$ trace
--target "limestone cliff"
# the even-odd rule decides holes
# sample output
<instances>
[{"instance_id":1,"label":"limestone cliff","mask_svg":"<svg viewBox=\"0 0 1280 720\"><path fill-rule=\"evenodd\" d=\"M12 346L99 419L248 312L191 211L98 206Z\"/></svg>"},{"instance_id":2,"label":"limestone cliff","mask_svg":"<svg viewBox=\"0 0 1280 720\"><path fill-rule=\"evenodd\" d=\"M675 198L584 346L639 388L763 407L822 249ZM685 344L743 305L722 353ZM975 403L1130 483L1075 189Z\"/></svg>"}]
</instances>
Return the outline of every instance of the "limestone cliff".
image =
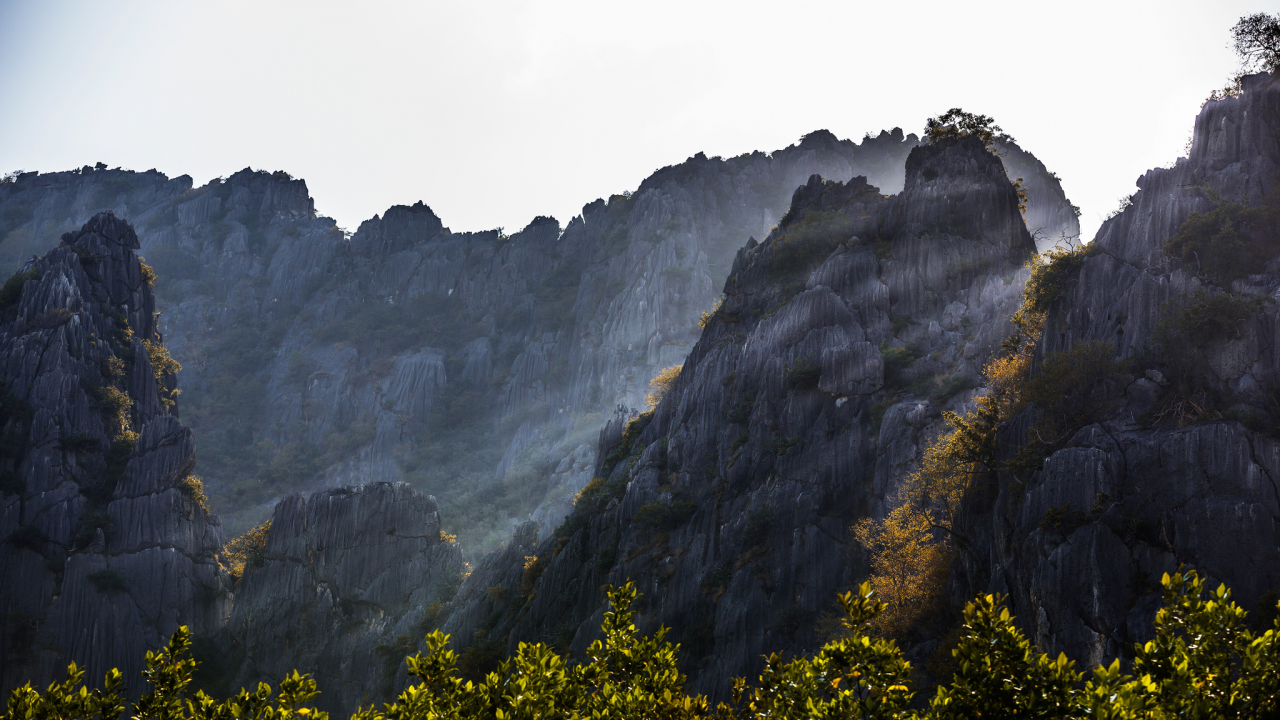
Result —
<instances>
[{"instance_id":1,"label":"limestone cliff","mask_svg":"<svg viewBox=\"0 0 1280 720\"><path fill-rule=\"evenodd\" d=\"M972 137L952 144L918 146L906 160L904 189L888 197L861 176L840 184L815 176L795 192L789 211L763 243L750 242L737 255L725 286L725 301L708 323L674 386L651 415L619 416L601 435L597 476L563 526L546 542L530 527L476 568L459 593L444 628L462 646L496 642L506 650L529 638L557 642L580 653L595 636L605 584L636 580L645 594L641 622L649 631L666 624L689 656L697 690L725 698L730 677L758 672L761 653L811 650L819 640L813 621L832 606L836 592L861 578L848 526L891 501L902 469L917 456L916 439L944 407L958 407L971 396L985 362L1013 329L1008 319L1019 303L1027 259L1036 249L1019 212L1017 196L999 159ZM524 569L527 556L537 556L545 569L533 580Z\"/></svg>"},{"instance_id":2,"label":"limestone cliff","mask_svg":"<svg viewBox=\"0 0 1280 720\"><path fill-rule=\"evenodd\" d=\"M180 363L185 419L195 429L210 499L234 534L270 516L275 499L293 492L378 480L405 480L440 499L447 525L461 534L464 547L483 549L504 541L518 521L536 515L544 534L557 524L595 461L595 434L617 406L641 406L648 381L660 368L681 363L699 335L698 318L713 305L736 252L750 236L763 237L786 211L792 191L814 173L840 182L862 174L885 193L902 188L906 156L919 141L897 129L854 143L819 130L789 148L726 159L698 156L656 172L633 192L590 203L566 225L541 217L519 232L453 233L424 205L393 207L348 235L316 213L304 183L285 174L244 171L197 189L188 178L85 167L79 172L23 175L0 187L0 263L49 247L58 234L103 206L136 223L144 255L157 270L160 325ZM1027 219L1036 231L1071 214L1060 187L1030 156L1012 146L1003 150L1010 177L1023 177L1032 197ZM1071 234L1058 223L1046 235Z\"/></svg>"},{"instance_id":3,"label":"limestone cliff","mask_svg":"<svg viewBox=\"0 0 1280 720\"><path fill-rule=\"evenodd\" d=\"M1128 364L1109 392L1110 411L1062 442L1030 478L1002 473L997 493L968 507L967 527L982 538L983 553L968 566L974 584L1010 594L1013 608L1041 648L1091 664L1126 652L1134 641L1145 640L1159 599L1159 575L1185 565L1228 585L1244 608L1253 610L1265 592L1280 587L1280 454L1273 397L1280 388L1280 357L1275 353L1280 285L1276 226L1251 227L1265 260L1229 283L1212 277L1203 266L1171 256L1164 245L1192 214L1233 202L1256 208L1274 207L1280 161L1280 83L1265 74L1245 77L1240 96L1207 102L1196 121L1190 154L1170 168L1151 170L1140 178L1132 204L1104 223L1081 266L1049 313L1040 350L1042 357L1071 350L1084 342L1101 343ZM1207 316L1207 322L1222 322L1226 329L1206 342L1200 367L1188 371L1194 343L1171 342L1159 328L1200 290L1222 299L1229 290L1248 311L1232 320ZM1002 430L1003 453L1016 453L1037 413L1034 408ZM1184 411L1177 406L1185 396L1192 402Z\"/></svg>"},{"instance_id":4,"label":"limestone cliff","mask_svg":"<svg viewBox=\"0 0 1280 720\"><path fill-rule=\"evenodd\" d=\"M433 498L420 495L404 484L381 483L285 498L276 506L261 565L250 565L236 588L236 602L228 624L218 641L227 691L265 681L274 684L297 667L314 675L322 692L317 706L345 717L358 707L389 698L403 660L424 633L442 601L450 598L461 579L463 565L457 544L441 535L439 512Z\"/></svg>"},{"instance_id":5,"label":"limestone cliff","mask_svg":"<svg viewBox=\"0 0 1280 720\"><path fill-rule=\"evenodd\" d=\"M194 444L191 431L177 420L172 374L151 364L164 358L148 269L137 259L138 238L128 224L108 212L91 218L80 230L63 235L59 246L25 265L0 293L0 364L3 368L3 451L0 496L0 692L31 679L43 684L62 676L69 661L77 662L96 684L110 667L120 667L130 678L134 696L141 691L137 678L146 652L184 623L205 637L220 629L230 608L230 583L215 557L224 542L221 527L204 509L198 481L192 479Z\"/></svg>"}]
</instances>

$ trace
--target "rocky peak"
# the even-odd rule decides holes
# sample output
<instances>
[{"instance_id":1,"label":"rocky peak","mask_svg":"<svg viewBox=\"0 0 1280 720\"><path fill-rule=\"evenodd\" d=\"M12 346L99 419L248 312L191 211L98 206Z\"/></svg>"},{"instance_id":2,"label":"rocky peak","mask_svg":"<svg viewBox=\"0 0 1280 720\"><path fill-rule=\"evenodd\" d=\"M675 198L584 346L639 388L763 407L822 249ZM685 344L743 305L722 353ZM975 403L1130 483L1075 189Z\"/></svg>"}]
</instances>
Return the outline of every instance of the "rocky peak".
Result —
<instances>
[{"instance_id":1,"label":"rocky peak","mask_svg":"<svg viewBox=\"0 0 1280 720\"><path fill-rule=\"evenodd\" d=\"M0 585L25 591L0 593L0 652L4 653L0 690L31 680L44 683L60 675L68 662L76 661L96 683L111 666L137 677L144 654L183 623L206 637L221 627L230 600L228 578L214 557L223 544L220 523L206 512L200 481L193 476L194 445L190 431L175 418L174 377L156 327L149 272L134 253L140 242L129 224L110 213L102 213L63 237L61 245L29 264L5 286L8 305L0 310L0 366L4 367L3 470L0 509Z\"/></svg>"},{"instance_id":2,"label":"rocky peak","mask_svg":"<svg viewBox=\"0 0 1280 720\"><path fill-rule=\"evenodd\" d=\"M265 680L274 684L295 668L305 668L320 683L320 708L346 715L377 699L389 699L404 658L426 632L424 623L430 623L456 591L464 568L457 543L442 534L439 510L434 498L418 493L404 483L373 483L318 492L310 496L291 495L276 505L260 563L249 564L237 588L235 608L219 643L227 651L221 660L232 689Z\"/></svg>"},{"instance_id":3,"label":"rocky peak","mask_svg":"<svg viewBox=\"0 0 1280 720\"><path fill-rule=\"evenodd\" d=\"M439 218L430 208L420 201L411 206L397 205L390 208L380 217L376 216L362 223L353 239L353 249L360 254L384 257L406 250L448 232Z\"/></svg>"},{"instance_id":4,"label":"rocky peak","mask_svg":"<svg viewBox=\"0 0 1280 720\"><path fill-rule=\"evenodd\" d=\"M922 144L913 149L905 165L906 183L886 221L902 233L943 232L972 239L997 238L1012 243L1008 248L1010 252L1023 254L1034 248L1019 209L1018 197L999 158L985 147L979 139L971 136L950 142Z\"/></svg>"}]
</instances>

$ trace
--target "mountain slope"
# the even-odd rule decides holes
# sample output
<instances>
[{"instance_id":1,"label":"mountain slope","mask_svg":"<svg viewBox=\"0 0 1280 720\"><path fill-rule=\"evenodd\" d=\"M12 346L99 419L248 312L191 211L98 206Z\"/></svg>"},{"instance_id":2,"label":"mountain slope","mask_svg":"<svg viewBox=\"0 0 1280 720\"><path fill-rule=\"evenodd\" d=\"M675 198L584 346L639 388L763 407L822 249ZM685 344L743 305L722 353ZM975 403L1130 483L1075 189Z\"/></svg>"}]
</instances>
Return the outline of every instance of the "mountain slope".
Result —
<instances>
[{"instance_id":1,"label":"mountain slope","mask_svg":"<svg viewBox=\"0 0 1280 720\"><path fill-rule=\"evenodd\" d=\"M598 478L581 494L573 516L545 543L529 527L506 550L485 559L463 585L444 628L463 647L496 643L509 652L519 640L542 639L583 651L599 624L603 585L634 579L643 591L642 627L669 626L692 659L697 690L725 698L730 677L757 673L762 652L811 650L820 640L813 623L861 573L848 526L892 500L902 465L915 459L916 436L936 424L940 408L963 406L985 363L1014 329L1008 319L1019 302L1027 259L1036 249L1019 213L1018 199L999 159L971 137L949 146L919 146L909 154L904 191L888 198L861 178L835 184L815 176L796 192L786 217L764 242L741 249L725 286L726 300L711 319L675 383L653 413L619 418L601 436Z\"/></svg>"}]
</instances>

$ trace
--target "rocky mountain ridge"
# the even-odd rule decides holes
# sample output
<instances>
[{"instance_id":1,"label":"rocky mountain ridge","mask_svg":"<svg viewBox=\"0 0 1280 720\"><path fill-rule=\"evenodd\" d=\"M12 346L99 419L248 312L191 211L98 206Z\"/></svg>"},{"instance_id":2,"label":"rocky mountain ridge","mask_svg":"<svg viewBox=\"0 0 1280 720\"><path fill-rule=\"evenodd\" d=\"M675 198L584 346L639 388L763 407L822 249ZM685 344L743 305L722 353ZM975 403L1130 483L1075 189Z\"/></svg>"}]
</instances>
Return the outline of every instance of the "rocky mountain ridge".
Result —
<instances>
[{"instance_id":1,"label":"rocky mountain ridge","mask_svg":"<svg viewBox=\"0 0 1280 720\"><path fill-rule=\"evenodd\" d=\"M599 625L603 585L633 579L641 586L644 627L668 626L690 657L697 691L726 698L729 678L758 673L762 653L810 650L820 640L814 623L863 572L848 526L894 502L896 487L943 408L961 408L978 384L983 366L1014 328L1008 319L1020 303L1026 262L1036 247L1021 218L1017 195L998 158L973 137L953 144L919 146L908 156L903 192L887 197L861 177L839 184L815 176L795 193L789 213L763 243L751 242L739 252L725 287L725 301L708 324L675 383L652 414L618 418L601 437L597 475L564 525L545 542L529 527L505 551L485 559L463 585L444 628L461 648L496 643L505 651L533 638L583 651ZM528 556L542 564L540 576L529 578Z\"/></svg>"},{"instance_id":2,"label":"rocky mountain ridge","mask_svg":"<svg viewBox=\"0 0 1280 720\"><path fill-rule=\"evenodd\" d=\"M440 499L447 524L477 551L506 540L513 525L534 514L548 533L589 477L597 432L616 406L641 406L648 381L660 368L679 364L697 339L699 315L712 307L735 252L750 235L763 236L785 211L792 191L814 173L839 181L863 174L887 192L901 187L906 156L919 140L896 129L854 144L819 130L787 149L726 159L698 157L654 173L634 192L591 203L568 226L540 217L519 233L451 233L426 205L392 207L348 236L315 212L304 183L285 174L244 171L197 189L188 178L89 167L73 173L25 174L0 187L0 259L13 263L103 207L136 224L144 256L157 269L160 324L181 370L184 417L196 432L209 497L234 534L270 516L273 501L291 492L379 480L405 480ZM1042 238L1077 233L1078 225L1056 179L1028 154L1012 145L1004 150L1010 177L1025 177L1031 200L1027 218L1046 223Z\"/></svg>"}]
</instances>

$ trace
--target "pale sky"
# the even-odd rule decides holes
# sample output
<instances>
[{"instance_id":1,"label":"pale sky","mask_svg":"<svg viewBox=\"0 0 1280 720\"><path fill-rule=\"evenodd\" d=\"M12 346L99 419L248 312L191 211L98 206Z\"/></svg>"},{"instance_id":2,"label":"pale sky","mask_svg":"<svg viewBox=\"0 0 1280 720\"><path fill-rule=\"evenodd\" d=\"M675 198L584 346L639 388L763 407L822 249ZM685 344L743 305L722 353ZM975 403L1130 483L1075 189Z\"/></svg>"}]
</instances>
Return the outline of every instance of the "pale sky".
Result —
<instances>
[{"instance_id":1,"label":"pale sky","mask_svg":"<svg viewBox=\"0 0 1280 720\"><path fill-rule=\"evenodd\" d=\"M54 171L96 163L192 176L197 184L246 168L287 171L306 180L319 210L350 230L390 205L424 201L454 230L519 229L537 215L553 215L564 224L590 200L632 188L656 169L703 151L710 156L779 149L818 127L852 139L897 126L919 134L927 118L954 106L989 115L1062 178L1067 194L1080 207L1086 239L1148 168L1169 164L1182 154L1199 105L1239 67L1229 44L1229 28L1243 13L1276 12L1275 1L953 2L481 2L77 2L0 0L0 174L16 169Z\"/></svg>"}]
</instances>

